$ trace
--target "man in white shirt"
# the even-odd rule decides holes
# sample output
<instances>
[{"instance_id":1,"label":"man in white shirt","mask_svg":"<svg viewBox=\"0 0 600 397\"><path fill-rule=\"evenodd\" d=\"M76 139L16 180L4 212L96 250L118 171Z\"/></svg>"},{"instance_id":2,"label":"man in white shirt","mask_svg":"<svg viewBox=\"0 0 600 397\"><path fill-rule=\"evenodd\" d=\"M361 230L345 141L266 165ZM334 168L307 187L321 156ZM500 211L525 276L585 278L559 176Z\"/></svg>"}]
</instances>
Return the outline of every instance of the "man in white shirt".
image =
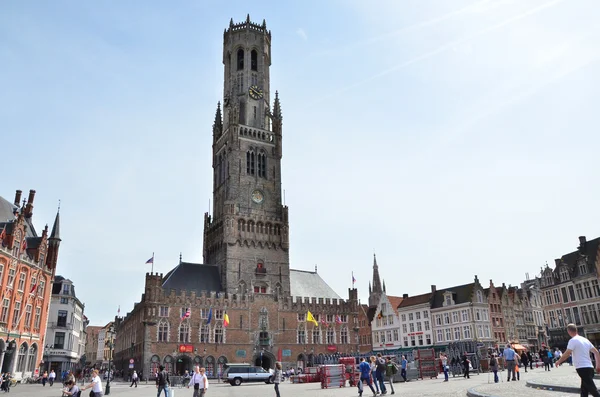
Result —
<instances>
[{"instance_id":1,"label":"man in white shirt","mask_svg":"<svg viewBox=\"0 0 600 397\"><path fill-rule=\"evenodd\" d=\"M600 395L594 382L594 368L590 356L590 351L594 354L596 365L596 371L600 371L600 354L587 338L578 335L576 324L568 324L567 331L571 338L568 343L566 351L562 355L556 363L556 368L560 365L572 355L573 357L573 363L577 372L581 379L581 395L586 396L590 394L595 397L600 397Z\"/></svg>"},{"instance_id":2,"label":"man in white shirt","mask_svg":"<svg viewBox=\"0 0 600 397\"><path fill-rule=\"evenodd\" d=\"M204 374L204 368L200 368L199 366L195 366L193 375L191 376L190 381L187 387L193 386L194 390L193 397L204 397L205 393L208 386L207 378Z\"/></svg>"}]
</instances>

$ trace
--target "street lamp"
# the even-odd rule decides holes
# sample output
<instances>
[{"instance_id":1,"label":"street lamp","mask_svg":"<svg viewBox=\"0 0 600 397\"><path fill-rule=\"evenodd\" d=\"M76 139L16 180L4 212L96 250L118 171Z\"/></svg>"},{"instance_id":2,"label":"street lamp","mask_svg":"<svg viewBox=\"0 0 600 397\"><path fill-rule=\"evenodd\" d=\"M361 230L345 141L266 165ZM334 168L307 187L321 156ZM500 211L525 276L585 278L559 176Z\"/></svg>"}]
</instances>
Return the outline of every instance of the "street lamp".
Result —
<instances>
[{"instance_id":1,"label":"street lamp","mask_svg":"<svg viewBox=\"0 0 600 397\"><path fill-rule=\"evenodd\" d=\"M114 329L112 325L111 325L108 330L109 336L108 340L106 344L109 349L108 366L108 371L107 382L105 391L104 395L108 395L110 394L110 390L111 368L111 364L113 345L113 340L112 340Z\"/></svg>"}]
</instances>

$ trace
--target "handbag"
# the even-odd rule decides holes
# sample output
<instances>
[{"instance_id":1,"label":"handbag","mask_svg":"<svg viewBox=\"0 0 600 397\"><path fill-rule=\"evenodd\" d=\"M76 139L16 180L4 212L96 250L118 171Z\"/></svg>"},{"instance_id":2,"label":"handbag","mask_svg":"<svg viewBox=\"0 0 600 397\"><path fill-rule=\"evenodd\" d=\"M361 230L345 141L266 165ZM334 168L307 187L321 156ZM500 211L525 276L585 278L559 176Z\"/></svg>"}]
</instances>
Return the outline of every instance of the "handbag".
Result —
<instances>
[{"instance_id":1,"label":"handbag","mask_svg":"<svg viewBox=\"0 0 600 397\"><path fill-rule=\"evenodd\" d=\"M200 384L198 383L194 383L194 390L199 390L199 388Z\"/></svg>"},{"instance_id":2,"label":"handbag","mask_svg":"<svg viewBox=\"0 0 600 397\"><path fill-rule=\"evenodd\" d=\"M95 392L92 390L91 389L89 396L90 397L95 397Z\"/></svg>"}]
</instances>

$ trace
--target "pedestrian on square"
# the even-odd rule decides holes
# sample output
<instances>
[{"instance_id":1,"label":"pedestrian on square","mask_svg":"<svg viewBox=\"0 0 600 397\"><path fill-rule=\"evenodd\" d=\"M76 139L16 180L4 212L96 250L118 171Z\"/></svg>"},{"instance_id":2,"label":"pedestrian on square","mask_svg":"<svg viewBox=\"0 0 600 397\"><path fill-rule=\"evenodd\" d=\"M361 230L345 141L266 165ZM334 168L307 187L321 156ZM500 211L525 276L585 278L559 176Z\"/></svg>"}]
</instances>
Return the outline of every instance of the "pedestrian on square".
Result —
<instances>
[{"instance_id":1,"label":"pedestrian on square","mask_svg":"<svg viewBox=\"0 0 600 397\"><path fill-rule=\"evenodd\" d=\"M508 374L507 382L511 382L511 373L512 375L512 380L515 381L516 379L515 367L517 358L517 354L512 348L510 344L507 344L503 352L503 356L506 362Z\"/></svg>"},{"instance_id":2,"label":"pedestrian on square","mask_svg":"<svg viewBox=\"0 0 600 397\"><path fill-rule=\"evenodd\" d=\"M394 376L398 371L397 365L388 357L387 359L386 357L386 375L388 378L392 395L395 394L394 388L393 385L394 380Z\"/></svg>"},{"instance_id":3,"label":"pedestrian on square","mask_svg":"<svg viewBox=\"0 0 600 397\"><path fill-rule=\"evenodd\" d=\"M275 372L273 380L275 393L276 393L276 397L280 397L279 385L283 380L283 375L282 366L280 362L276 362L275 367Z\"/></svg>"},{"instance_id":4,"label":"pedestrian on square","mask_svg":"<svg viewBox=\"0 0 600 397\"><path fill-rule=\"evenodd\" d=\"M401 375L405 383L408 382L407 377L407 363L408 363L405 355L402 355L401 364Z\"/></svg>"},{"instance_id":5,"label":"pedestrian on square","mask_svg":"<svg viewBox=\"0 0 600 397\"><path fill-rule=\"evenodd\" d=\"M134 384L137 389L138 383L138 375L136 371L137 370L134 370L131 376L131 384L130 386L131 388Z\"/></svg>"},{"instance_id":6,"label":"pedestrian on square","mask_svg":"<svg viewBox=\"0 0 600 397\"><path fill-rule=\"evenodd\" d=\"M165 397L169 397L169 389L170 381L168 373L165 370L163 365L160 365L158 374L156 380L157 393L157 397L160 397L162 391L164 390Z\"/></svg>"},{"instance_id":7,"label":"pedestrian on square","mask_svg":"<svg viewBox=\"0 0 600 397\"><path fill-rule=\"evenodd\" d=\"M468 358L467 352L464 352L462 359L462 363L464 371L463 379L464 378L470 379L469 370L470 361Z\"/></svg>"},{"instance_id":8,"label":"pedestrian on square","mask_svg":"<svg viewBox=\"0 0 600 397\"><path fill-rule=\"evenodd\" d=\"M581 396L586 396L590 394L595 397L600 397L600 395L594 382L594 368L590 356L590 351L594 355L596 363L596 371L600 371L600 353L587 338L578 335L576 324L568 324L567 331L571 338L568 343L567 349L562 355L556 363L557 368L572 355L576 371L581 379Z\"/></svg>"},{"instance_id":9,"label":"pedestrian on square","mask_svg":"<svg viewBox=\"0 0 600 397\"><path fill-rule=\"evenodd\" d=\"M363 381L367 383L373 393L373 396L377 396L378 393L375 390L372 385L371 378L371 374L372 372L370 364L366 362L363 356L359 365L360 375L360 380L358 383L358 387L359 397L362 396L363 390Z\"/></svg>"},{"instance_id":10,"label":"pedestrian on square","mask_svg":"<svg viewBox=\"0 0 600 397\"><path fill-rule=\"evenodd\" d=\"M370 359L370 363L371 373L372 383L374 383L377 394L380 394L380 391L376 376L376 366L377 368L376 361L376 357L371 355Z\"/></svg>"},{"instance_id":11,"label":"pedestrian on square","mask_svg":"<svg viewBox=\"0 0 600 397\"><path fill-rule=\"evenodd\" d=\"M92 390L90 394L90 397L101 397L102 395L102 387L101 380L99 376L99 371L96 369L94 369L91 375L92 379L90 384L86 386L84 386L81 390L83 391L87 389L92 388Z\"/></svg>"},{"instance_id":12,"label":"pedestrian on square","mask_svg":"<svg viewBox=\"0 0 600 397\"><path fill-rule=\"evenodd\" d=\"M42 384L45 388L45 385L48 379L48 372L46 371L45 370L42 376Z\"/></svg>"},{"instance_id":13,"label":"pedestrian on square","mask_svg":"<svg viewBox=\"0 0 600 397\"><path fill-rule=\"evenodd\" d=\"M50 374L48 375L49 383L50 386L53 386L55 378L56 378L56 374L54 370L51 370Z\"/></svg>"},{"instance_id":14,"label":"pedestrian on square","mask_svg":"<svg viewBox=\"0 0 600 397\"><path fill-rule=\"evenodd\" d=\"M520 355L521 363L522 363L526 373L527 373L527 369L529 360L527 355L524 350Z\"/></svg>"},{"instance_id":15,"label":"pedestrian on square","mask_svg":"<svg viewBox=\"0 0 600 397\"><path fill-rule=\"evenodd\" d=\"M206 389L205 384L205 379L200 370L200 366L195 366L194 371L191 376L189 381L188 388L192 386L194 391L193 393L193 397L203 397Z\"/></svg>"},{"instance_id":16,"label":"pedestrian on square","mask_svg":"<svg viewBox=\"0 0 600 397\"><path fill-rule=\"evenodd\" d=\"M377 353L376 368L376 375L377 381L379 384L379 388L381 392L382 396L383 395L387 394L387 390L384 381L384 376L386 369L386 363L384 358L383 358L381 353Z\"/></svg>"},{"instance_id":17,"label":"pedestrian on square","mask_svg":"<svg viewBox=\"0 0 600 397\"><path fill-rule=\"evenodd\" d=\"M444 375L444 382L446 382L449 380L448 369L448 361L447 357L444 353L440 353L440 358Z\"/></svg>"},{"instance_id":18,"label":"pedestrian on square","mask_svg":"<svg viewBox=\"0 0 600 397\"><path fill-rule=\"evenodd\" d=\"M531 371L533 368L533 358L531 352L529 352L531 351L527 352L527 356L530 369Z\"/></svg>"},{"instance_id":19,"label":"pedestrian on square","mask_svg":"<svg viewBox=\"0 0 600 397\"><path fill-rule=\"evenodd\" d=\"M494 353L490 358L489 366L491 371L494 373L494 383L498 383L499 382L498 373L498 362L496 357L496 353Z\"/></svg>"},{"instance_id":20,"label":"pedestrian on square","mask_svg":"<svg viewBox=\"0 0 600 397\"><path fill-rule=\"evenodd\" d=\"M73 380L67 379L66 383L65 384L65 388L62 395L64 396L68 396L79 397L80 393L80 390Z\"/></svg>"}]
</instances>

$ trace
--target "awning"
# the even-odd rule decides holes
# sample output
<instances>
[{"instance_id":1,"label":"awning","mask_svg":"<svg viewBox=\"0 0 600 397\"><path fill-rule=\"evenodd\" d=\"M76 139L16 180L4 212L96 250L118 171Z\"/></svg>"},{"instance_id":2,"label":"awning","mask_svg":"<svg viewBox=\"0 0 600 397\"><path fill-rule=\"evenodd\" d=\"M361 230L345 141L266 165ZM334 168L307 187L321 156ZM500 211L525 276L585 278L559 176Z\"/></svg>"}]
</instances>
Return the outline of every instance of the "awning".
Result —
<instances>
[{"instance_id":1,"label":"awning","mask_svg":"<svg viewBox=\"0 0 600 397\"><path fill-rule=\"evenodd\" d=\"M527 348L526 348L520 344L513 344L512 347L516 350L527 350Z\"/></svg>"}]
</instances>

